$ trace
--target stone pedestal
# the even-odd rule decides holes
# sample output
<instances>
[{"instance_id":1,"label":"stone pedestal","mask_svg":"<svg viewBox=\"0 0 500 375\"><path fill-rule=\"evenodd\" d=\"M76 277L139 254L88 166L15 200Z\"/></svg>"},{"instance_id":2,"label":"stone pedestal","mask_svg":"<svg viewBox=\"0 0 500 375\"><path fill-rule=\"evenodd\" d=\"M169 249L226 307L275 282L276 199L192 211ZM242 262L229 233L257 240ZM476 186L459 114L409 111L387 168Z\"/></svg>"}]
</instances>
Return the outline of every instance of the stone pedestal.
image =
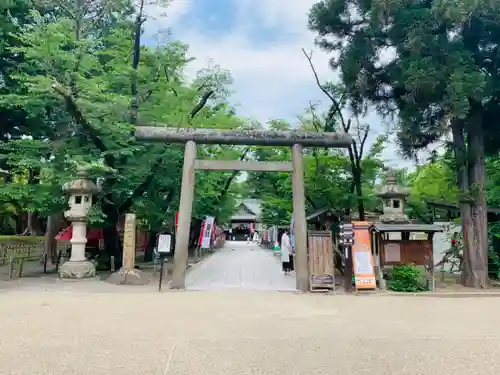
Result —
<instances>
[{"instance_id":1,"label":"stone pedestal","mask_svg":"<svg viewBox=\"0 0 500 375\"><path fill-rule=\"evenodd\" d=\"M59 270L59 274L61 279L77 279L92 278L96 276L96 270L94 264L91 262L86 260L80 261L73 261L69 260L71 261L66 262L60 266Z\"/></svg>"},{"instance_id":2,"label":"stone pedestal","mask_svg":"<svg viewBox=\"0 0 500 375\"><path fill-rule=\"evenodd\" d=\"M95 277L96 273L94 264L86 260L85 253L85 246L87 242L86 233L86 222L82 220L75 221L72 224L73 232L71 241L71 259L60 266L59 273L60 277L64 279L78 279Z\"/></svg>"}]
</instances>

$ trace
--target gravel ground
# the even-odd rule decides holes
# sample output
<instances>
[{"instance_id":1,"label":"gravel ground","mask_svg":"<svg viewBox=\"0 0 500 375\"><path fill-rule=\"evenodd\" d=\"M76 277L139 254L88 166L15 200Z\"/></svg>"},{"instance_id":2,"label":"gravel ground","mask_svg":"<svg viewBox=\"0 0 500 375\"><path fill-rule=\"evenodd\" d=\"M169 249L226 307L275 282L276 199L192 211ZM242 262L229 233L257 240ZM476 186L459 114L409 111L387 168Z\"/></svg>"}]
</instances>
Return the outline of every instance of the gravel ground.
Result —
<instances>
[{"instance_id":1,"label":"gravel ground","mask_svg":"<svg viewBox=\"0 0 500 375\"><path fill-rule=\"evenodd\" d=\"M500 330L496 330L500 305L500 298L478 298L442 299L422 297L304 295L291 293L238 291L184 292L156 292L153 287L116 286L94 281L74 283L40 285L38 280L38 285L27 283L21 287L0 289L0 374L17 375L79 374L98 375L173 375L326 374L424 374L428 375L497 374L500 363Z\"/></svg>"}]
</instances>

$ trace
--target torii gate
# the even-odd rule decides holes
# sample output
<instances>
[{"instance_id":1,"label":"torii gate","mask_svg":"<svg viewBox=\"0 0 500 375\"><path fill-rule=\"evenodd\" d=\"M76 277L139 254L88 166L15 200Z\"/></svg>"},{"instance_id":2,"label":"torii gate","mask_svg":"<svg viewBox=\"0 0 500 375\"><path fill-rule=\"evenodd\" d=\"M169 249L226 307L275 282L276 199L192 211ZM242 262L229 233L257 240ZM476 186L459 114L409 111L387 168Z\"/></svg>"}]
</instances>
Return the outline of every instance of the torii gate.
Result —
<instances>
[{"instance_id":1,"label":"torii gate","mask_svg":"<svg viewBox=\"0 0 500 375\"><path fill-rule=\"evenodd\" d=\"M307 227L305 209L304 177L302 151L304 147L328 147L348 148L352 141L351 137L347 134L325 132L321 133L292 131L234 130L175 128L145 126L136 128L135 134L136 140L152 141L168 143L184 143L185 147L180 202L174 259L174 267L171 288L176 289L184 289L188 256L189 234L190 229L195 181L195 169L229 171L233 170L270 172L275 171L292 173L293 206L295 240L296 287L298 291L307 292L309 288L307 242ZM289 146L292 150L292 162L270 162L223 160L196 160L196 144L212 144L268 146Z\"/></svg>"}]
</instances>

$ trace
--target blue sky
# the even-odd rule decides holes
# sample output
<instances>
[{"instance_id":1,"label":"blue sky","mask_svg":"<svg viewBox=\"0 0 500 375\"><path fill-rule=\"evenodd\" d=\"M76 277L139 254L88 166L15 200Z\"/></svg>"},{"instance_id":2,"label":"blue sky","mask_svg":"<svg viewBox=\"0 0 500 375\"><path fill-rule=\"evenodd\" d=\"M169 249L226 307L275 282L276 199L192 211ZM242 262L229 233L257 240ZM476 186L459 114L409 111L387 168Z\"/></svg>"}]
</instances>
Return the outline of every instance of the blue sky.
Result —
<instances>
[{"instance_id":1,"label":"blue sky","mask_svg":"<svg viewBox=\"0 0 500 375\"><path fill-rule=\"evenodd\" d=\"M335 80L336 76L328 66L329 56L320 50L314 48L314 34L307 29L307 15L310 8L317 0L174 0L166 10L150 9L150 14L156 16L148 21L147 35L160 28L172 30L172 38L189 44L191 56L197 59L189 65L188 73L193 73L214 64L230 71L234 81L232 88L231 104L235 106L239 115L265 122L271 119L284 119L295 123L299 115L312 103L320 103L326 107L329 103L316 85L306 59L300 49L313 50L313 61L321 80ZM374 115L366 119L374 130L370 139L387 131L387 125L383 125L381 119ZM400 165L401 161L394 147L390 147L383 157L392 165ZM166 17L158 16L162 12L166 12Z\"/></svg>"}]
</instances>

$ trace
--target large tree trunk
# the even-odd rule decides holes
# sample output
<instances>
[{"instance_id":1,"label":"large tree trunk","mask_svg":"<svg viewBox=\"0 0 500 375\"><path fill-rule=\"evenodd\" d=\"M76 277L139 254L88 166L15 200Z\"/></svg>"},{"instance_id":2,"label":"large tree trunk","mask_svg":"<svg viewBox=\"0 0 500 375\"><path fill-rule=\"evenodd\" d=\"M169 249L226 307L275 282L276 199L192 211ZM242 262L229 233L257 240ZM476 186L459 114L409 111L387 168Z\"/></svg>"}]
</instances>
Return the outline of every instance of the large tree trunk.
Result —
<instances>
[{"instance_id":1,"label":"large tree trunk","mask_svg":"<svg viewBox=\"0 0 500 375\"><path fill-rule=\"evenodd\" d=\"M467 161L467 150L464 137L463 122L455 119L452 123L452 129L453 143L456 162L457 183L460 190L460 210L463 238L463 259L464 259L461 278L461 283L466 286L474 286L478 277L474 272L474 264L476 263L471 208L469 193L469 185Z\"/></svg>"},{"instance_id":2,"label":"large tree trunk","mask_svg":"<svg viewBox=\"0 0 500 375\"><path fill-rule=\"evenodd\" d=\"M475 262L472 266L473 272L476 276L474 282L474 287L484 288L488 286L488 238L487 215L487 208L485 190L485 167L484 144L484 137L482 125L482 119L480 115L481 111L474 111L468 122L468 166L469 190L474 200L471 207L474 238Z\"/></svg>"},{"instance_id":3,"label":"large tree trunk","mask_svg":"<svg viewBox=\"0 0 500 375\"><path fill-rule=\"evenodd\" d=\"M353 167L353 176L356 195L357 199L357 203L359 218L360 221L364 221L365 219L364 202L362 192L362 186L361 177L362 173L361 168L359 165L359 161L357 161L357 165Z\"/></svg>"}]
</instances>

